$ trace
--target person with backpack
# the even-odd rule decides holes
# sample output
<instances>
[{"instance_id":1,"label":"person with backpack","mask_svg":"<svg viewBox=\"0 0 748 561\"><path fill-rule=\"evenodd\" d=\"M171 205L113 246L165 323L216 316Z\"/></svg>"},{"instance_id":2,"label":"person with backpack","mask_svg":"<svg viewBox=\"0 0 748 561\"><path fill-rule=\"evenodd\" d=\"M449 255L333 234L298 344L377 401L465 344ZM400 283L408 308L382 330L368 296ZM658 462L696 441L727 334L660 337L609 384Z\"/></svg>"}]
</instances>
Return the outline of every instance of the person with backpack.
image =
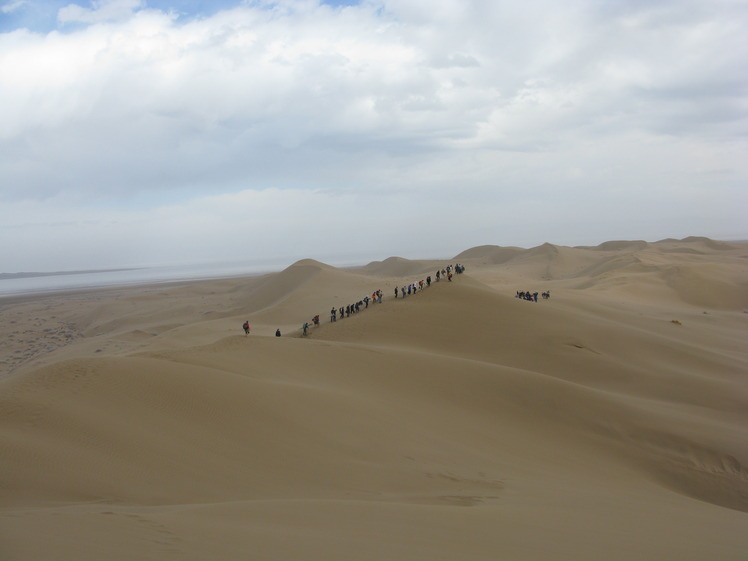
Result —
<instances>
[{"instance_id":1,"label":"person with backpack","mask_svg":"<svg viewBox=\"0 0 748 561\"><path fill-rule=\"evenodd\" d=\"M245 334L246 337L250 332L250 325L248 321L249 320L245 321L242 327L243 327Z\"/></svg>"}]
</instances>

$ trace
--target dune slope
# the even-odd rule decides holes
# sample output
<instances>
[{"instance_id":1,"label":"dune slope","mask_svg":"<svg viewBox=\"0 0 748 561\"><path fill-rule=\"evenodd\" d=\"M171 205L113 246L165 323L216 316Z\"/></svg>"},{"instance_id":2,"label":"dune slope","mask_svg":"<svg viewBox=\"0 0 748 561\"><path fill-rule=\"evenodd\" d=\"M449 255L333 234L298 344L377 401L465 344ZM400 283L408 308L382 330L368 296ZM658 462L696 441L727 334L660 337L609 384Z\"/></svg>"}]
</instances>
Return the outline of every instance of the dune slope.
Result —
<instances>
[{"instance_id":1,"label":"dune slope","mask_svg":"<svg viewBox=\"0 0 748 561\"><path fill-rule=\"evenodd\" d=\"M554 282L528 273L543 270L563 252L566 272L578 268L590 282L589 255L550 246L526 255L481 266L466 259L468 272L400 300L389 297L392 286L415 280L337 270L311 260L298 263L278 275L244 284L237 280L179 288L180 319L168 326L174 294L146 295L148 306L138 313L141 294L74 307L78 316L95 323L97 305L131 311L107 327L100 321L91 333L0 379L0 557L4 559L466 559L743 559L748 546L748 352L745 347L746 314L721 307L697 310L675 283L656 288L668 298L643 303L614 283L602 282L583 290L573 274L554 285L552 299L535 303L514 298L514 284ZM315 328L308 337L273 337L271 327L378 288L386 289L386 299L353 316ZM247 314L258 330L246 338L235 323ZM613 249L589 249L606 260ZM722 264L735 273L732 255ZM614 251L642 251L639 244Z\"/></svg>"}]
</instances>

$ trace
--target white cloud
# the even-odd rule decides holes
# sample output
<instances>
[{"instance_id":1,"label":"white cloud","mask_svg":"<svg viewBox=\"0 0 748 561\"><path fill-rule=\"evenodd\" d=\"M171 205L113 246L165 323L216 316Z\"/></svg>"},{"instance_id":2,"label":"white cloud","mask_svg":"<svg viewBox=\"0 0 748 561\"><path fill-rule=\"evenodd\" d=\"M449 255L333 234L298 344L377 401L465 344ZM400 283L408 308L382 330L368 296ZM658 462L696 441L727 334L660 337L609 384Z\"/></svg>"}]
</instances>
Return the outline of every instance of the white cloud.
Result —
<instances>
[{"instance_id":1,"label":"white cloud","mask_svg":"<svg viewBox=\"0 0 748 561\"><path fill-rule=\"evenodd\" d=\"M11 1L5 3L0 6L0 12L6 14L10 14L18 10L28 4L28 0L17 0Z\"/></svg>"},{"instance_id":2,"label":"white cloud","mask_svg":"<svg viewBox=\"0 0 748 561\"><path fill-rule=\"evenodd\" d=\"M205 17L185 19L135 0L69 4L58 12L62 30L41 34L18 30L0 35L0 197L16 232L27 231L16 218L35 216L37 228L75 248L87 240L53 218L61 212L121 249L113 255L124 256L130 239L135 261L144 246L153 260L186 237L194 247L214 246L213 252L241 252L230 231L237 209L261 208L261 231L277 231L273 252L343 248L339 231L359 227L358 248L375 238L384 255L421 246L409 240L408 216L419 231L458 213L472 216L455 238L432 234L433 248L485 243L556 241L600 242L627 229L619 209L639 214L641 227L677 230L688 215L693 235L744 235L735 202L745 201L746 104L748 48L742 46L748 11L742 4L705 1L603 4L581 0L565 4L536 0L529 3L401 0L368 1L338 10L312 1L252 2ZM0 267L39 252L39 262L55 257L26 234L13 255L0 244ZM302 234L296 225L308 217L324 222L330 208L339 214L340 229ZM138 221L165 225L161 243L145 243ZM110 229L89 221L89 216L108 217ZM181 229L180 215L198 226ZM386 234L376 233L383 222L392 227Z\"/></svg>"}]
</instances>

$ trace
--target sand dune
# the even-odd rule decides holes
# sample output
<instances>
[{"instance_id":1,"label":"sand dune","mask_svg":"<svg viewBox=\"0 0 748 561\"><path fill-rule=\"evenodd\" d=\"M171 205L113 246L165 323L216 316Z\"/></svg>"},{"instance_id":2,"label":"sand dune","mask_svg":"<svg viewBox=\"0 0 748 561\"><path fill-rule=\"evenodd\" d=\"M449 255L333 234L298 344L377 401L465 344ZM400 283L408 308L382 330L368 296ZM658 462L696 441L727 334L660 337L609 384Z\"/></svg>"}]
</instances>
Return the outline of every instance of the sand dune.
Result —
<instances>
[{"instance_id":1,"label":"sand dune","mask_svg":"<svg viewBox=\"0 0 748 561\"><path fill-rule=\"evenodd\" d=\"M505 247L489 245L485 245L472 248L462 252L455 257L455 261L462 261L469 260L473 262L476 260L481 260L483 264L501 264L522 253L527 250L516 247Z\"/></svg>"},{"instance_id":2,"label":"sand dune","mask_svg":"<svg viewBox=\"0 0 748 561\"><path fill-rule=\"evenodd\" d=\"M581 248L584 249L590 249L600 251L640 251L646 249L651 245L647 242L642 240L619 240L617 241L612 241L604 242L592 248Z\"/></svg>"},{"instance_id":3,"label":"sand dune","mask_svg":"<svg viewBox=\"0 0 748 561\"><path fill-rule=\"evenodd\" d=\"M613 242L592 248L569 248L548 244L527 250L484 245L454 257L468 272L396 301L392 289L433 274L438 262L393 258L354 270L342 270L308 259L277 273L261 277L1 300L4 375L0 382L0 559L20 559L517 559L521 560L744 559L748 546L748 314L748 245L693 238L655 242ZM385 302L329 324L327 310L354 302L380 288ZM517 290L551 290L552 298L535 303L514 298ZM298 326L317 313L323 324L301 338ZM245 337L239 327L246 317L253 323L252 335Z\"/></svg>"},{"instance_id":4,"label":"sand dune","mask_svg":"<svg viewBox=\"0 0 748 561\"><path fill-rule=\"evenodd\" d=\"M369 275L383 277L401 277L415 276L433 273L437 267L440 267L443 263L442 261L428 260L410 260L399 257L391 257L381 261L375 261L361 268L359 272Z\"/></svg>"}]
</instances>

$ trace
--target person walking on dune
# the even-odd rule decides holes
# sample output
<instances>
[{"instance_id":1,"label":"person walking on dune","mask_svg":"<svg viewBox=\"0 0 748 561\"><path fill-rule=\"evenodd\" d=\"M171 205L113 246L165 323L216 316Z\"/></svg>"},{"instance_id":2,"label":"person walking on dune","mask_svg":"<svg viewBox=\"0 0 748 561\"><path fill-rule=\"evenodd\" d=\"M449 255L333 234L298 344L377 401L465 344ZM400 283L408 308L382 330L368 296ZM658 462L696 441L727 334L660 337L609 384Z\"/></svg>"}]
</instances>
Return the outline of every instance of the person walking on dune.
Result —
<instances>
[{"instance_id":1,"label":"person walking on dune","mask_svg":"<svg viewBox=\"0 0 748 561\"><path fill-rule=\"evenodd\" d=\"M246 336L250 333L250 325L248 321L245 321L242 327L245 333L245 337Z\"/></svg>"}]
</instances>

